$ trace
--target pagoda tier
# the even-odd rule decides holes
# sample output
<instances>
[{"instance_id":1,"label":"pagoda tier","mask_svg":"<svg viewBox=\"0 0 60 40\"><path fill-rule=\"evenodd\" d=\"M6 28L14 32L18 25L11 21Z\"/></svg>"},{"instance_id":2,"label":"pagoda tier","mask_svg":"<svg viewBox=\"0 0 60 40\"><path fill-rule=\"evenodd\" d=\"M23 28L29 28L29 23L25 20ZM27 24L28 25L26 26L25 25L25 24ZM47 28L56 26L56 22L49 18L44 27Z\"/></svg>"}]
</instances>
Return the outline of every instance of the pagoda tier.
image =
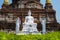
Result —
<instances>
[{"instance_id":1,"label":"pagoda tier","mask_svg":"<svg viewBox=\"0 0 60 40\"><path fill-rule=\"evenodd\" d=\"M12 3L17 3L18 1L22 2L20 1L35 1L40 2L40 0L12 0Z\"/></svg>"}]
</instances>

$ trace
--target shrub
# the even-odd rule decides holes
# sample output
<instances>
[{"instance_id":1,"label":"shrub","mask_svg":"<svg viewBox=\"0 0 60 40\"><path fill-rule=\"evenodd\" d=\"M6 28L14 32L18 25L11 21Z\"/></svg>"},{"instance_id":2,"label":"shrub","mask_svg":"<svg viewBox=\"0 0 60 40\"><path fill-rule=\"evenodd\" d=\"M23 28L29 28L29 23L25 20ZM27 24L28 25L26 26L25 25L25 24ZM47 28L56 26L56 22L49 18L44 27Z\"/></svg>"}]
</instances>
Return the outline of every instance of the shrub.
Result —
<instances>
[{"instance_id":1,"label":"shrub","mask_svg":"<svg viewBox=\"0 0 60 40\"><path fill-rule=\"evenodd\" d=\"M32 35L33 34L25 35L16 35L12 33L8 33L0 32L0 40L60 40L60 32L52 32L45 34L44 34L38 35L40 34Z\"/></svg>"}]
</instances>

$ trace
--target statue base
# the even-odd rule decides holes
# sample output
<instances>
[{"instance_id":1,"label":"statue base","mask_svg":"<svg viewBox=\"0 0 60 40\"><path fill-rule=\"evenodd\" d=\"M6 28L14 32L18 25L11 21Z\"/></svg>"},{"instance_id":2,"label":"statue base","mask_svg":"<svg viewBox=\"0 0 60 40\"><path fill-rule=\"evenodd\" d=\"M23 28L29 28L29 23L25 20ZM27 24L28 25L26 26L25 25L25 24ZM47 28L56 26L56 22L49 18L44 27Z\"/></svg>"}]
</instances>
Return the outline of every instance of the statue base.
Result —
<instances>
[{"instance_id":1,"label":"statue base","mask_svg":"<svg viewBox=\"0 0 60 40\"><path fill-rule=\"evenodd\" d=\"M34 33L38 32L37 29L37 23L23 23L23 27L22 32L27 33L33 33L34 31Z\"/></svg>"}]
</instances>

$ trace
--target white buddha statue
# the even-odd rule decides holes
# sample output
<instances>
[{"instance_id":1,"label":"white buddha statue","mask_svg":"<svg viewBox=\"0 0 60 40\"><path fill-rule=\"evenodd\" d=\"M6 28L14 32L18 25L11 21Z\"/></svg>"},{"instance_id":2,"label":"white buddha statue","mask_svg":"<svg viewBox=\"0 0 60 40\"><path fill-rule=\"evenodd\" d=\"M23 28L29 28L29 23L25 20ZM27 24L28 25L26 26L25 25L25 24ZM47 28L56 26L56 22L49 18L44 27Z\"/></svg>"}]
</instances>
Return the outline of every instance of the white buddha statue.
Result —
<instances>
[{"instance_id":1,"label":"white buddha statue","mask_svg":"<svg viewBox=\"0 0 60 40\"><path fill-rule=\"evenodd\" d=\"M23 23L23 27L22 32L30 32L28 33L32 32L30 33L37 32L37 23L34 23L34 18L35 17L31 16L31 11L29 9L28 14L29 15L25 17L25 22Z\"/></svg>"},{"instance_id":2,"label":"white buddha statue","mask_svg":"<svg viewBox=\"0 0 60 40\"><path fill-rule=\"evenodd\" d=\"M34 19L31 15L31 11L29 9L28 16L25 17L25 23L34 23Z\"/></svg>"},{"instance_id":3,"label":"white buddha statue","mask_svg":"<svg viewBox=\"0 0 60 40\"><path fill-rule=\"evenodd\" d=\"M19 16L16 20L16 29L15 27L16 35L19 31L21 22Z\"/></svg>"}]
</instances>

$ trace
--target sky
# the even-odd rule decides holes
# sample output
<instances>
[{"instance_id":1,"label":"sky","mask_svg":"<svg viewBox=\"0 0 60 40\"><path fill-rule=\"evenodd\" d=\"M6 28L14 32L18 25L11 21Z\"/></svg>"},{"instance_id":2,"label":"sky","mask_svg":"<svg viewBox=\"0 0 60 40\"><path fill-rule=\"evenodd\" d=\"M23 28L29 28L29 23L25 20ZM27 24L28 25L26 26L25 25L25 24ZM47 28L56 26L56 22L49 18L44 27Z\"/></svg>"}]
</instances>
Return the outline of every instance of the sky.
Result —
<instances>
[{"instance_id":1,"label":"sky","mask_svg":"<svg viewBox=\"0 0 60 40\"><path fill-rule=\"evenodd\" d=\"M51 0L52 6L53 4L53 9L56 10L56 16L57 22L59 22L60 24L60 2L59 4L60 0ZM5 0L0 0L0 10L2 6L2 5L4 1ZM44 6L45 5L45 1L47 0L41 0L41 2ZM9 0L9 3L12 3L12 0Z\"/></svg>"}]
</instances>

